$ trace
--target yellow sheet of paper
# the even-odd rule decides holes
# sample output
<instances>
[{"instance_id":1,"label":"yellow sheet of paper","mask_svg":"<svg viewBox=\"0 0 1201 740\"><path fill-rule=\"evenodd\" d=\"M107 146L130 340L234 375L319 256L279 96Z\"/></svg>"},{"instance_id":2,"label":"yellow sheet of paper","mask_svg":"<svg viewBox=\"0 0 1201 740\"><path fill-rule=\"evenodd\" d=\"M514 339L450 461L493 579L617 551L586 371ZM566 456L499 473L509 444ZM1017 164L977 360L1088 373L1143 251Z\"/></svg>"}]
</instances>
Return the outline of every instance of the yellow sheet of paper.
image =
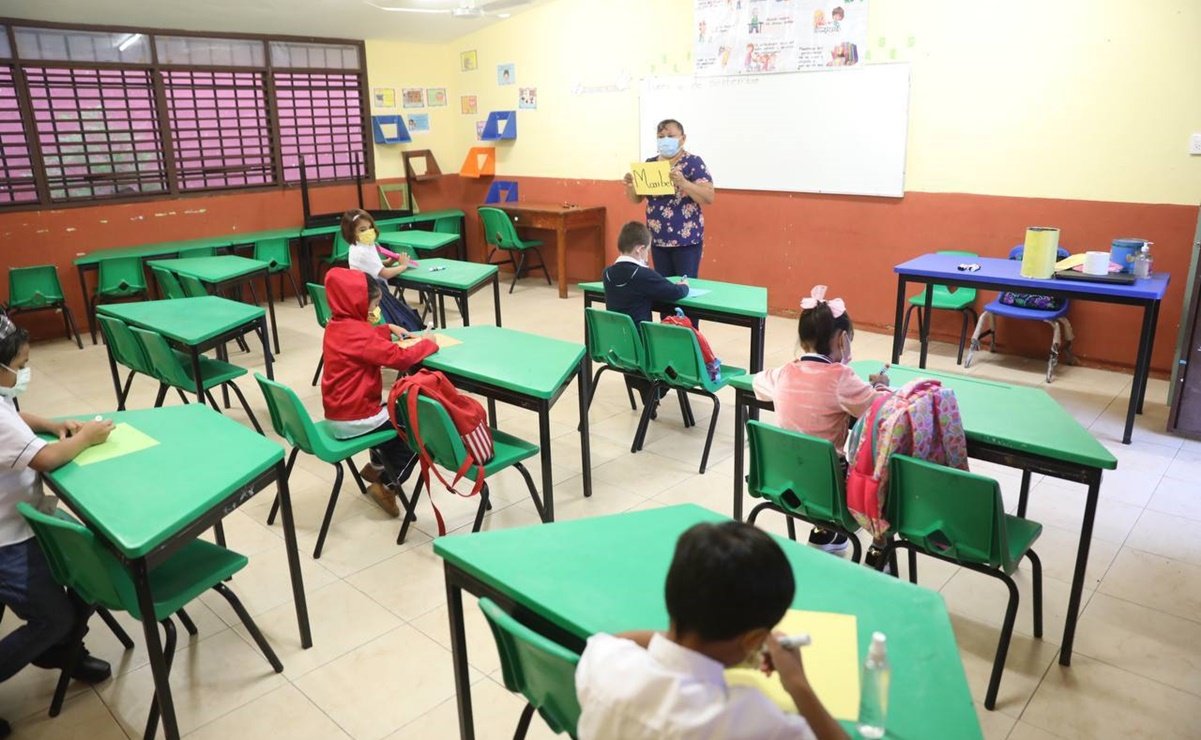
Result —
<instances>
[{"instance_id":1,"label":"yellow sheet of paper","mask_svg":"<svg viewBox=\"0 0 1201 740\"><path fill-rule=\"evenodd\" d=\"M860 695L859 659L857 639L857 616L845 614L797 610L789 610L776 629L789 635L808 633L812 639L812 645L802 648L805 672L817 696L829 712L838 720L857 721ZM763 692L784 711L793 713L797 711L794 703L781 684L778 674L767 677L759 670L747 668L731 668L725 674L729 684L754 687Z\"/></svg>"},{"instance_id":2,"label":"yellow sheet of paper","mask_svg":"<svg viewBox=\"0 0 1201 740\"><path fill-rule=\"evenodd\" d=\"M414 345L424 338L432 339L441 348L451 347L462 343L461 340L456 339L448 335L433 333L427 334L417 334L411 335L407 338L396 342L401 348L408 348Z\"/></svg>"},{"instance_id":3,"label":"yellow sheet of paper","mask_svg":"<svg viewBox=\"0 0 1201 740\"><path fill-rule=\"evenodd\" d=\"M675 188L670 179L670 163L662 159L650 162L631 163L631 168L636 194L656 196L667 195L674 195Z\"/></svg>"},{"instance_id":4,"label":"yellow sheet of paper","mask_svg":"<svg viewBox=\"0 0 1201 740\"><path fill-rule=\"evenodd\" d=\"M1085 253L1081 253L1072 255L1056 263L1055 268L1057 271L1062 270L1067 270L1083 264L1085 260Z\"/></svg>"},{"instance_id":5,"label":"yellow sheet of paper","mask_svg":"<svg viewBox=\"0 0 1201 740\"><path fill-rule=\"evenodd\" d=\"M77 465L84 466L119 457L158 445L158 441L126 423L119 423L114 426L106 441L102 444L87 448L73 460Z\"/></svg>"}]
</instances>

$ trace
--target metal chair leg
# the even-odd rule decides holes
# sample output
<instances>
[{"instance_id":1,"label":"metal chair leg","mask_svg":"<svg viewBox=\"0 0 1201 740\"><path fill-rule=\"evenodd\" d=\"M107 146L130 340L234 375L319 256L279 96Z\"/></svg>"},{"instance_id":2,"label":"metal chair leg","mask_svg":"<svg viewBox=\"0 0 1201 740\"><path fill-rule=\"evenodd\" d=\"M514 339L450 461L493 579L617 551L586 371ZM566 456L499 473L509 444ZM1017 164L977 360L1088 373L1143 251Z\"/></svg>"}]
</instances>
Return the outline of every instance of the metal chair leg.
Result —
<instances>
[{"instance_id":1,"label":"metal chair leg","mask_svg":"<svg viewBox=\"0 0 1201 740\"><path fill-rule=\"evenodd\" d=\"M967 334L969 315L968 310L964 310L960 312L962 315L961 330L958 347L957 360L957 365L962 365L964 350Z\"/></svg>"},{"instance_id":2,"label":"metal chair leg","mask_svg":"<svg viewBox=\"0 0 1201 740\"><path fill-rule=\"evenodd\" d=\"M480 531L485 513L488 507L489 499L489 488L486 482L482 487L480 493L480 501L473 524L471 532L475 533Z\"/></svg>"},{"instance_id":3,"label":"metal chair leg","mask_svg":"<svg viewBox=\"0 0 1201 740\"><path fill-rule=\"evenodd\" d=\"M61 670L54 694L49 709L49 717L55 717L59 715L75 668L84 653L83 638L87 631L87 622L91 612L91 607L73 598L78 609L77 622L68 639L71 647L66 663Z\"/></svg>"},{"instance_id":4,"label":"metal chair leg","mask_svg":"<svg viewBox=\"0 0 1201 740\"><path fill-rule=\"evenodd\" d=\"M717 423L720 410L720 402L716 395L709 393L704 393L712 399L714 405L712 415L706 440L698 473L703 474L705 471Z\"/></svg>"},{"instance_id":5,"label":"metal chair leg","mask_svg":"<svg viewBox=\"0 0 1201 740\"><path fill-rule=\"evenodd\" d=\"M257 419L250 407L246 398L236 383L230 382L225 384L233 390L255 429L259 434L265 436L264 432Z\"/></svg>"},{"instance_id":6,"label":"metal chair leg","mask_svg":"<svg viewBox=\"0 0 1201 740\"><path fill-rule=\"evenodd\" d=\"M526 255L523 250L520 255L520 259L516 263L514 271L514 276L509 289L509 294L512 294L516 283L521 276L523 270L525 265Z\"/></svg>"},{"instance_id":7,"label":"metal chair leg","mask_svg":"<svg viewBox=\"0 0 1201 740\"><path fill-rule=\"evenodd\" d=\"M299 447L293 447L288 458L285 468L284 480L289 480L292 469L296 459L300 451ZM280 500L277 492L272 505L267 521L268 526L273 525L280 506Z\"/></svg>"},{"instance_id":8,"label":"metal chair leg","mask_svg":"<svg viewBox=\"0 0 1201 740\"><path fill-rule=\"evenodd\" d=\"M789 539L794 542L796 541L796 531L795 520L791 517L786 515L786 526Z\"/></svg>"},{"instance_id":9,"label":"metal chair leg","mask_svg":"<svg viewBox=\"0 0 1201 740\"><path fill-rule=\"evenodd\" d=\"M902 350L903 351L904 342L907 339L911 313L919 307L911 303L907 308L904 317L901 334Z\"/></svg>"},{"instance_id":10,"label":"metal chair leg","mask_svg":"<svg viewBox=\"0 0 1201 740\"><path fill-rule=\"evenodd\" d=\"M97 607L96 612L114 635L121 643L126 651L134 648L134 642L122 627L108 610L102 607Z\"/></svg>"},{"instance_id":11,"label":"metal chair leg","mask_svg":"<svg viewBox=\"0 0 1201 740\"><path fill-rule=\"evenodd\" d=\"M631 453L635 453L642 449L649 423L657 405L657 396L659 388L658 383L651 382L644 394L643 401L644 407L641 415L639 421L631 447Z\"/></svg>"},{"instance_id":12,"label":"metal chair leg","mask_svg":"<svg viewBox=\"0 0 1201 740\"><path fill-rule=\"evenodd\" d=\"M184 608L180 608L174 615L183 625L185 629L190 636L194 636L198 635L198 629Z\"/></svg>"},{"instance_id":13,"label":"metal chair leg","mask_svg":"<svg viewBox=\"0 0 1201 740\"><path fill-rule=\"evenodd\" d=\"M64 303L61 307L68 333L68 338L74 338L79 349L83 350L83 343L79 332L74 320L73 315L68 306Z\"/></svg>"},{"instance_id":14,"label":"metal chair leg","mask_svg":"<svg viewBox=\"0 0 1201 740\"><path fill-rule=\"evenodd\" d=\"M314 551L313 559L319 559L322 551L325 540L332 518L335 509L343 479L343 464L340 462L334 464L336 472L335 480Z\"/></svg>"},{"instance_id":15,"label":"metal chair leg","mask_svg":"<svg viewBox=\"0 0 1201 740\"><path fill-rule=\"evenodd\" d=\"M165 400L166 395L169 389L168 385L160 382L159 388L156 397L154 408L158 408L162 406Z\"/></svg>"},{"instance_id":16,"label":"metal chair leg","mask_svg":"<svg viewBox=\"0 0 1201 740\"><path fill-rule=\"evenodd\" d=\"M164 628L166 635L164 647L164 654L166 669L169 674L173 661L177 636L175 627L172 620L168 617L160 622ZM147 721L144 738L151 740L155 737L159 718L159 703L156 695L152 702Z\"/></svg>"},{"instance_id":17,"label":"metal chair leg","mask_svg":"<svg viewBox=\"0 0 1201 740\"><path fill-rule=\"evenodd\" d=\"M402 523L398 535L396 542L397 546L403 544L409 527L410 522L415 520L415 510L424 481L424 477L419 477L402 519Z\"/></svg>"},{"instance_id":18,"label":"metal chair leg","mask_svg":"<svg viewBox=\"0 0 1201 740\"><path fill-rule=\"evenodd\" d=\"M319 361L316 367L313 378L311 384L313 387L317 386L322 372L324 360L323 352L319 357Z\"/></svg>"},{"instance_id":19,"label":"metal chair leg","mask_svg":"<svg viewBox=\"0 0 1201 740\"><path fill-rule=\"evenodd\" d=\"M907 548L908 561L909 579L910 583L914 584L918 584L917 575L917 553L915 549L911 548Z\"/></svg>"},{"instance_id":20,"label":"metal chair leg","mask_svg":"<svg viewBox=\"0 0 1201 740\"><path fill-rule=\"evenodd\" d=\"M253 639L276 673L282 673L283 665L237 596L226 586L222 582L214 585L213 589L223 596L233 609Z\"/></svg>"},{"instance_id":21,"label":"metal chair leg","mask_svg":"<svg viewBox=\"0 0 1201 740\"><path fill-rule=\"evenodd\" d=\"M286 276L290 283L297 299L298 303L301 308L305 308L305 294L301 291L300 291L297 283L290 269L281 273L280 285L281 289L281 304L283 298L282 293L283 281L283 277Z\"/></svg>"},{"instance_id":22,"label":"metal chair leg","mask_svg":"<svg viewBox=\"0 0 1201 740\"><path fill-rule=\"evenodd\" d=\"M527 703L523 710L514 734L514 740L524 740L527 734L535 709L532 704Z\"/></svg>"},{"instance_id":23,"label":"metal chair leg","mask_svg":"<svg viewBox=\"0 0 1201 740\"><path fill-rule=\"evenodd\" d=\"M1041 560L1033 550L1028 550L1026 554L1032 565L1033 605L1033 630L1035 638L1041 639L1043 632L1042 577Z\"/></svg>"},{"instance_id":24,"label":"metal chair leg","mask_svg":"<svg viewBox=\"0 0 1201 740\"><path fill-rule=\"evenodd\" d=\"M1019 603L1020 596L1017 586L1009 576L999 572L986 573L992 575L1005 583L1009 591L1009 599L991 675L984 703L985 707L990 711L995 709L997 695L1006 660Z\"/></svg>"},{"instance_id":25,"label":"metal chair leg","mask_svg":"<svg viewBox=\"0 0 1201 740\"><path fill-rule=\"evenodd\" d=\"M536 485L529 471L520 463L515 463L514 466L522 476L526 484L532 500L541 520L546 524L547 520L545 513L544 505Z\"/></svg>"}]
</instances>

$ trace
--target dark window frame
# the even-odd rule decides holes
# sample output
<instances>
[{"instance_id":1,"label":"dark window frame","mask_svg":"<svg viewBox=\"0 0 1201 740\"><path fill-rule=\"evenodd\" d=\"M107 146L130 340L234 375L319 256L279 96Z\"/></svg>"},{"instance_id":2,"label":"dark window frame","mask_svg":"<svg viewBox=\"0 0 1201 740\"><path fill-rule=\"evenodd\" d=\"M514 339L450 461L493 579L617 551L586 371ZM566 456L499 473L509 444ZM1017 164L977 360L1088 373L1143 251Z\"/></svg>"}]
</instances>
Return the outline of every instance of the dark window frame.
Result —
<instances>
[{"instance_id":1,"label":"dark window frame","mask_svg":"<svg viewBox=\"0 0 1201 740\"><path fill-rule=\"evenodd\" d=\"M315 37L138 28L120 26L42 22L25 19L1 18L12 56L0 59L0 65L11 69L28 150L32 163L38 197L36 201L0 203L0 213L52 208L56 209L286 190L300 188L300 183L285 180L278 101L276 95L276 72L288 74L342 74L356 79L359 101L360 136L362 141L360 168L362 181L375 182L373 140L370 128L370 89L367 75L365 42L361 40ZM26 68L84 69L149 70L155 102L155 118L160 136L160 149L167 186L162 192L111 197L52 200L26 70ZM198 188L181 188L178 160L171 132L172 118L168 108L167 86L164 72L252 72L263 75L265 114L268 124L272 183ZM151 53L150 63L86 62L20 58L14 29L19 27L94 32L145 34ZM156 40L159 35L176 37L219 38L258 41L264 46L264 66L232 66L159 63ZM274 67L271 56L271 42L286 42L351 46L357 49L358 69L335 68ZM307 179L311 185L341 185L356 182L354 174L341 178L319 178L311 163L307 169L315 174Z\"/></svg>"}]
</instances>

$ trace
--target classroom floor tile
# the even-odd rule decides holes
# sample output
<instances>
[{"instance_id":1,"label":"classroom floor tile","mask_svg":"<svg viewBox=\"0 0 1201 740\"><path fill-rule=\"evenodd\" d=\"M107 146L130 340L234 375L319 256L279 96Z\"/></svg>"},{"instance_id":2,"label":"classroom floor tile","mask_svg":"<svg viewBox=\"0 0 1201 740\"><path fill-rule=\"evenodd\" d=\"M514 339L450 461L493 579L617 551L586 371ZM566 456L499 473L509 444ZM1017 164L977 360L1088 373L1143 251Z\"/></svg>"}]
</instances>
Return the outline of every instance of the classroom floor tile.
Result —
<instances>
[{"instance_id":1,"label":"classroom floor tile","mask_svg":"<svg viewBox=\"0 0 1201 740\"><path fill-rule=\"evenodd\" d=\"M1043 388L1115 453L1120 467L1104 476L1072 666L1064 669L1057 661L1085 494L1079 485L1033 475L1028 514L1045 528L1035 547L1045 566L1044 638L1032 638L1029 565L1019 568L1021 606L996 712L982 707L1003 613L1006 589L999 582L929 558L919 558L920 585L943 593L986 739L1193 737L1201 706L1201 549L1189 534L1201 526L1201 444L1165 434L1167 383L1153 378L1131 445L1121 445L1130 374L1062 365L1053 384L1044 383L1045 360L981 352L967 371L956 365L954 344L932 342L930 368ZM274 491L263 491L224 520L228 545L251 559L231 584L281 657L286 672L274 674L223 599L210 593L188 608L201 633L192 639L182 631L171 682L182 730L188 738L251 737L439 739L458 737L442 564L431 548L438 527L426 492L404 546L394 544L400 522L385 515L346 477L321 559L311 557L334 477L334 467L301 454L290 481L315 645L300 650L281 526L265 524ZM578 389L573 382L550 411L556 518L580 518L687 502L732 514L733 392L719 392L722 409L706 474L697 473L712 403L692 398L697 427L684 428L677 400L666 399L640 453L628 452L642 406L632 411L621 378L605 373L590 408L593 496L582 497ZM0 715L14 724L17 738L56 740L88 735L101 740L139 737L152 691L140 623L118 614L136 647L126 652L100 622L87 640L94 653L113 662L115 678L93 688L74 683L60 718L45 716L58 674L31 668L0 685ZM32 347L36 376L22 406L42 415L89 414L113 409L115 402L104 345L79 349L56 336ZM524 702L502 688L496 647L478 606L466 600L466 628L477 734L482 738L511 737ZM322 417L321 390L310 385L322 338L311 311L292 301L276 305L283 351L274 364L277 379L293 388L314 418ZM555 290L534 278L502 298L506 326L575 342L584 335L580 296L559 302ZM539 520L520 474L507 470L489 481L494 508L484 518L485 531L536 525ZM701 328L727 363L747 367L747 330L703 321ZM765 355L768 368L785 362L797 352L796 319L769 317ZM469 533L478 502L437 490L434 497L452 537ZM537 415L525 410L498 404L500 428L537 443ZM1017 509L1019 472L974 460L971 469L999 480L1008 512ZM860 328L855 338L855 357L887 360L892 337ZM156 383L138 377L128 405L136 409L153 405ZM265 368L261 351L253 341L250 354L231 347L231 361L257 373ZM262 425L271 418L252 378L239 381ZM775 534L787 532L783 516L764 512L758 524ZM529 738L553 737L542 721L534 719ZM910 338L902 362L917 363L917 342ZM15 629L19 621L10 615L0 623L0 635ZM540 459L527 466L541 490ZM804 542L810 527L798 522L797 537ZM236 403L230 418L246 419Z\"/></svg>"}]
</instances>

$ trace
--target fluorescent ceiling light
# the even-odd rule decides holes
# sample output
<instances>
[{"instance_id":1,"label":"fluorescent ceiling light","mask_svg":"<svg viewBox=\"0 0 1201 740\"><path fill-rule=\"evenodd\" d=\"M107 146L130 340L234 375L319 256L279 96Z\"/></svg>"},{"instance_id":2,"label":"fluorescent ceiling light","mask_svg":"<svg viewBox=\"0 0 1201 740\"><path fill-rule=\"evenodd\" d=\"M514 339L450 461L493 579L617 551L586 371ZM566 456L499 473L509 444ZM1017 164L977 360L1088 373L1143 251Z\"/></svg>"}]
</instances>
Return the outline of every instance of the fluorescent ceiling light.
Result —
<instances>
[{"instance_id":1,"label":"fluorescent ceiling light","mask_svg":"<svg viewBox=\"0 0 1201 740\"><path fill-rule=\"evenodd\" d=\"M127 50L144 36L139 33L133 33L127 35L117 46L118 52L124 52Z\"/></svg>"}]
</instances>

